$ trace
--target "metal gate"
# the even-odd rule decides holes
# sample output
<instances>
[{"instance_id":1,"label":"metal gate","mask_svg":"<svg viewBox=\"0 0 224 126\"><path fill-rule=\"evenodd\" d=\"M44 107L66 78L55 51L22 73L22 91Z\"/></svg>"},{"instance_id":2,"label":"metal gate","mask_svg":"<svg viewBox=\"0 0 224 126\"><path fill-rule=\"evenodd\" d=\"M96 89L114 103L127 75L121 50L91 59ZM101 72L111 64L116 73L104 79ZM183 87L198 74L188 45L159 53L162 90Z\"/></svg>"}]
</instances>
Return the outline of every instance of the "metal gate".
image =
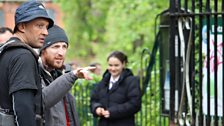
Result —
<instances>
[{"instance_id":1,"label":"metal gate","mask_svg":"<svg viewBox=\"0 0 224 126\"><path fill-rule=\"evenodd\" d=\"M170 0L170 9L164 14L163 19L161 17L161 27L163 24L163 20L167 20L166 24L168 25L168 39L166 47L160 42L160 60L161 65L160 69L161 89L162 93L161 98L162 108L161 106L162 113L165 113L169 115L169 124L172 125L211 126L224 126L224 120L223 116L224 112L224 85L224 76L223 61L224 57L223 42L223 32L224 26L222 22L224 21L224 0ZM168 51L164 52L164 48L168 48ZM168 89L166 83L168 81L168 85ZM169 92L167 96L167 88ZM169 104L167 107L167 100Z\"/></svg>"}]
</instances>

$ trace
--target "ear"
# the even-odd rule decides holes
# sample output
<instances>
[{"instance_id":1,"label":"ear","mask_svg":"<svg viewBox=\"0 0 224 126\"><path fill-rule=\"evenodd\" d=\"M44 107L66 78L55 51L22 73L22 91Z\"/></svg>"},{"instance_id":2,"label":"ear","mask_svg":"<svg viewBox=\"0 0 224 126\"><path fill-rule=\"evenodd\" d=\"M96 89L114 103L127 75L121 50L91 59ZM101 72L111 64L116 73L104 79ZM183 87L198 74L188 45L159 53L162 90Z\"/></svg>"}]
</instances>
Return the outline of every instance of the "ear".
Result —
<instances>
[{"instance_id":1,"label":"ear","mask_svg":"<svg viewBox=\"0 0 224 126\"><path fill-rule=\"evenodd\" d=\"M40 52L39 51L40 55L41 56L45 55L46 52L45 49L42 49L40 54Z\"/></svg>"},{"instance_id":2,"label":"ear","mask_svg":"<svg viewBox=\"0 0 224 126\"><path fill-rule=\"evenodd\" d=\"M18 31L22 32L23 34L25 31L25 26L26 28L25 23L19 23L17 26Z\"/></svg>"}]
</instances>

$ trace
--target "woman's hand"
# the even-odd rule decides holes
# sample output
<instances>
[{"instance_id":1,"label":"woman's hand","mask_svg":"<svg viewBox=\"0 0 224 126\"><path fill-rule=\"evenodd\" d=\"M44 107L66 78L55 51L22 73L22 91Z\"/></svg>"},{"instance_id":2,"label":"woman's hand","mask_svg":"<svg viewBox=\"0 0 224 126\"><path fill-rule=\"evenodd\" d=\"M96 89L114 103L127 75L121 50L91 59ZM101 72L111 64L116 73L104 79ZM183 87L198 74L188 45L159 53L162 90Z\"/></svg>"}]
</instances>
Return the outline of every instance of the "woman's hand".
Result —
<instances>
[{"instance_id":1,"label":"woman's hand","mask_svg":"<svg viewBox=\"0 0 224 126\"><path fill-rule=\"evenodd\" d=\"M109 111L104 109L105 108L98 107L96 110L96 114L99 116L104 116L102 117L109 118L110 116L110 112Z\"/></svg>"},{"instance_id":2,"label":"woman's hand","mask_svg":"<svg viewBox=\"0 0 224 126\"><path fill-rule=\"evenodd\" d=\"M109 118L110 116L110 112L108 110L104 110L103 112L102 110L102 114L105 118Z\"/></svg>"},{"instance_id":3,"label":"woman's hand","mask_svg":"<svg viewBox=\"0 0 224 126\"><path fill-rule=\"evenodd\" d=\"M104 111L104 108L99 107L96 109L96 113L98 116L102 116L102 112Z\"/></svg>"}]
</instances>

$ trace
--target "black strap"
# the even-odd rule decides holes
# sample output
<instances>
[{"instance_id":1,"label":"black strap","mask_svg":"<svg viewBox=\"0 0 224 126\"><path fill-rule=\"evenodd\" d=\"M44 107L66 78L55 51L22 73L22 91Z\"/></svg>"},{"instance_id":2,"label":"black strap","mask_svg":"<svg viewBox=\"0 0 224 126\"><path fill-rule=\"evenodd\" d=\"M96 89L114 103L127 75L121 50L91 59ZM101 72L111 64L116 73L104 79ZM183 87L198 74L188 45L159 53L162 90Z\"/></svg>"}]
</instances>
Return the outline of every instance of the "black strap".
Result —
<instances>
[{"instance_id":1,"label":"black strap","mask_svg":"<svg viewBox=\"0 0 224 126\"><path fill-rule=\"evenodd\" d=\"M13 48L23 48L27 49L32 53L36 60L38 60L39 56L38 55L33 49L34 48L32 48L28 45L20 41L19 38L13 37L10 39L5 43L1 45L0 46L0 56L2 54L7 50Z\"/></svg>"},{"instance_id":2,"label":"black strap","mask_svg":"<svg viewBox=\"0 0 224 126\"><path fill-rule=\"evenodd\" d=\"M7 41L6 43L0 45L0 55L7 47L7 46L15 42L15 40L9 40L11 41Z\"/></svg>"},{"instance_id":3,"label":"black strap","mask_svg":"<svg viewBox=\"0 0 224 126\"><path fill-rule=\"evenodd\" d=\"M42 89L41 80L40 76L39 77L37 86L38 90L37 93L35 97L35 106L36 118L36 122L37 126L43 126L44 121L43 118L43 114L44 116L43 112L43 108L42 104L43 106L42 97ZM39 71L38 72L39 74L38 75L40 75L40 71L38 68Z\"/></svg>"}]
</instances>

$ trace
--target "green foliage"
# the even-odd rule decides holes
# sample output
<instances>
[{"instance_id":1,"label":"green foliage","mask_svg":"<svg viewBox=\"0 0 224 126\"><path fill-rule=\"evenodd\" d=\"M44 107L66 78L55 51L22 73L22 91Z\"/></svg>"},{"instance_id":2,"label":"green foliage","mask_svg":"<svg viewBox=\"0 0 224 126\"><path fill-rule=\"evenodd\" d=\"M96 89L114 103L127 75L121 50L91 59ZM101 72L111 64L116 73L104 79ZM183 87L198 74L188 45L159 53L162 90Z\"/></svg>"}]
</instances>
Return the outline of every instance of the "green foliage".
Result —
<instances>
[{"instance_id":1,"label":"green foliage","mask_svg":"<svg viewBox=\"0 0 224 126\"><path fill-rule=\"evenodd\" d=\"M114 0L70 0L69 2L66 0L56 0L54 1L60 3L62 8L64 12L64 18L65 28L68 34L71 43L69 48L67 60L69 61L75 59L83 61L87 64L89 64L89 62L96 61L100 62L105 67L106 58L111 51L116 50L120 50L125 52L129 57L130 66L135 73L139 68L139 57L142 50L144 47L150 48L153 46L154 38L155 16L163 10L168 8L168 0L161 0L156 2L153 0L124 0L120 1Z\"/></svg>"},{"instance_id":2,"label":"green foliage","mask_svg":"<svg viewBox=\"0 0 224 126\"><path fill-rule=\"evenodd\" d=\"M96 119L94 119L93 115L91 113L89 108L90 106L90 93L93 88L94 88L95 84L101 80L101 77L97 76L94 74L92 74L93 80L88 81L86 80L80 79L76 81L74 87L73 85L72 94L74 94L76 102L76 107L79 117L80 122L82 126L93 126L93 124L95 124Z\"/></svg>"}]
</instances>

